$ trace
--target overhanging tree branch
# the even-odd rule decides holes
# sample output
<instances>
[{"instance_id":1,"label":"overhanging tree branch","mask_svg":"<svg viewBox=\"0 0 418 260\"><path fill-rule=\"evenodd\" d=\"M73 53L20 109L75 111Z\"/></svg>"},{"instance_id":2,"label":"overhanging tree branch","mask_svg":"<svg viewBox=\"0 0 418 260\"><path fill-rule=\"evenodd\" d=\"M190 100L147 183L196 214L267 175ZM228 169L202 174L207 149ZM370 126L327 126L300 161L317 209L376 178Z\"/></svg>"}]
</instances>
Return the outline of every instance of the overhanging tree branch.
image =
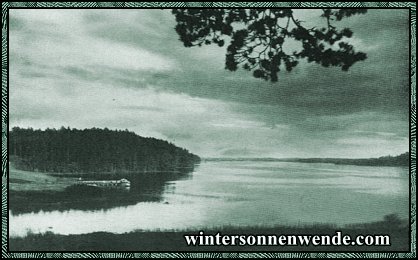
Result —
<instances>
[{"instance_id":1,"label":"overhanging tree branch","mask_svg":"<svg viewBox=\"0 0 418 260\"><path fill-rule=\"evenodd\" d=\"M225 44L225 37L230 37L230 43L227 48L225 68L231 71L238 70L238 65L247 70L253 72L254 77L277 82L279 71L283 68L290 72L297 65L299 60L305 59L309 62L314 62L326 67L333 66L341 67L345 72L355 63L366 59L367 55L362 52L356 52L353 46L345 40L351 37L353 33L350 29L346 28L339 30L331 23L353 15L366 13L367 9L323 9L321 17L326 19L326 27L305 28L299 20L295 18L292 9L282 8L274 9L175 9L171 12L175 15L177 21L176 30L185 47L208 45L214 43L221 47ZM287 39L292 39L301 44L299 50L285 50L283 46ZM279 26L281 20L285 23L285 27Z\"/></svg>"}]
</instances>

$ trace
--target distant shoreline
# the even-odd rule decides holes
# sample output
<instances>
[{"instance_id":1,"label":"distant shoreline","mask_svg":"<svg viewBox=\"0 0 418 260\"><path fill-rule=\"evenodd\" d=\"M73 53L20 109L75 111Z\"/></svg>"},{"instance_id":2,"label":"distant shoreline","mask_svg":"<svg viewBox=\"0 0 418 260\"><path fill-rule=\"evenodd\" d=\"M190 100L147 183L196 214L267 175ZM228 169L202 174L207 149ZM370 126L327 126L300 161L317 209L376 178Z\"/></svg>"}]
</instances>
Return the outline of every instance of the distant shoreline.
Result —
<instances>
[{"instance_id":1,"label":"distant shoreline","mask_svg":"<svg viewBox=\"0 0 418 260\"><path fill-rule=\"evenodd\" d=\"M409 167L409 152L407 152L397 156L387 156L376 158L358 158L354 159L348 158L273 158L269 157L263 158L240 157L236 158L203 158L202 161L246 161L269 162L287 162L310 163L331 163L337 165L345 165L368 166L372 166L395 167Z\"/></svg>"}]
</instances>

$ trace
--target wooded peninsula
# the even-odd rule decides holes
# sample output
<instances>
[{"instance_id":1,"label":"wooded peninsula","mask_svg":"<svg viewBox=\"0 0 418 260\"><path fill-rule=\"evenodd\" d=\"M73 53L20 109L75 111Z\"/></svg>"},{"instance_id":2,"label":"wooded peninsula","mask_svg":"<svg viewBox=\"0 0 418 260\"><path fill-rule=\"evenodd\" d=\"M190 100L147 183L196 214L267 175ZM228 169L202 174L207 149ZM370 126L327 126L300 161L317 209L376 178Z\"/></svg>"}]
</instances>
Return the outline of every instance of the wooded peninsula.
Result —
<instances>
[{"instance_id":1,"label":"wooded peninsula","mask_svg":"<svg viewBox=\"0 0 418 260\"><path fill-rule=\"evenodd\" d=\"M179 169L190 168L195 164L200 162L200 158L187 150L166 141L148 137L142 137L127 130L114 130L94 128L81 130L62 127L58 129L35 130L31 128L25 128L14 127L9 133L9 141L10 161L16 169L31 171L62 173L96 173L149 172L178 171Z\"/></svg>"}]
</instances>

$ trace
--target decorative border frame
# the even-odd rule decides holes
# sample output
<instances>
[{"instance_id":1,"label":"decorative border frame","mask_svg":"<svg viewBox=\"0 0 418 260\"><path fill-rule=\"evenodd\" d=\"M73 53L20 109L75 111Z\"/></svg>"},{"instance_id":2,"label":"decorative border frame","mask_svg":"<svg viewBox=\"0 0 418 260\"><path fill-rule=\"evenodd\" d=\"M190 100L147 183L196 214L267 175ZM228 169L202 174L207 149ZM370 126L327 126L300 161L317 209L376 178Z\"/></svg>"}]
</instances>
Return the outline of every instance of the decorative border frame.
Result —
<instances>
[{"instance_id":1,"label":"decorative border frame","mask_svg":"<svg viewBox=\"0 0 418 260\"><path fill-rule=\"evenodd\" d=\"M416 258L416 252L416 2L411 2L2 2L2 227L2 257L7 258L164 258L263 258L372 258ZM410 13L410 130L410 219L411 243L410 252L402 253L308 253L281 253L277 252L255 253L220 253L216 252L210 253L132 253L90 253L86 252L80 253L25 253L8 252L8 144L7 140L8 134L8 63L9 59L8 46L8 21L9 9L14 8L140 8L173 8L177 7L199 7L203 8L220 7L282 7L305 8L335 7L370 8L408 8Z\"/></svg>"}]
</instances>

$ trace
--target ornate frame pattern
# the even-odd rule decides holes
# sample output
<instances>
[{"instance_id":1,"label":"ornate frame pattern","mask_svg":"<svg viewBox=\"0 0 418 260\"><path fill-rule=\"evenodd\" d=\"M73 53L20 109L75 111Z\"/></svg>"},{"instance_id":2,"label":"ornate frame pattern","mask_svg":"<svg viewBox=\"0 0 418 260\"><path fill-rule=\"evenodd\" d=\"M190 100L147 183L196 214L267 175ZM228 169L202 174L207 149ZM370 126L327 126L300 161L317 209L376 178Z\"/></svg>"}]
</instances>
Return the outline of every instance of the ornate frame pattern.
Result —
<instances>
[{"instance_id":1,"label":"ornate frame pattern","mask_svg":"<svg viewBox=\"0 0 418 260\"><path fill-rule=\"evenodd\" d=\"M416 2L2 2L2 256L6 258L124 258L213 258L339 258L416 258L416 252L416 125ZM8 126L8 89L9 85L8 70L8 23L9 9L14 8L173 8L175 7L200 7L205 8L218 7L291 7L295 8L314 7L340 7L373 8L405 8L410 10L410 156L410 195L411 251L406 253L288 253L215 253L122 253L90 253L86 252L80 253L50 253L46 252L38 253L21 252L8 252L8 152L7 148Z\"/></svg>"}]
</instances>

